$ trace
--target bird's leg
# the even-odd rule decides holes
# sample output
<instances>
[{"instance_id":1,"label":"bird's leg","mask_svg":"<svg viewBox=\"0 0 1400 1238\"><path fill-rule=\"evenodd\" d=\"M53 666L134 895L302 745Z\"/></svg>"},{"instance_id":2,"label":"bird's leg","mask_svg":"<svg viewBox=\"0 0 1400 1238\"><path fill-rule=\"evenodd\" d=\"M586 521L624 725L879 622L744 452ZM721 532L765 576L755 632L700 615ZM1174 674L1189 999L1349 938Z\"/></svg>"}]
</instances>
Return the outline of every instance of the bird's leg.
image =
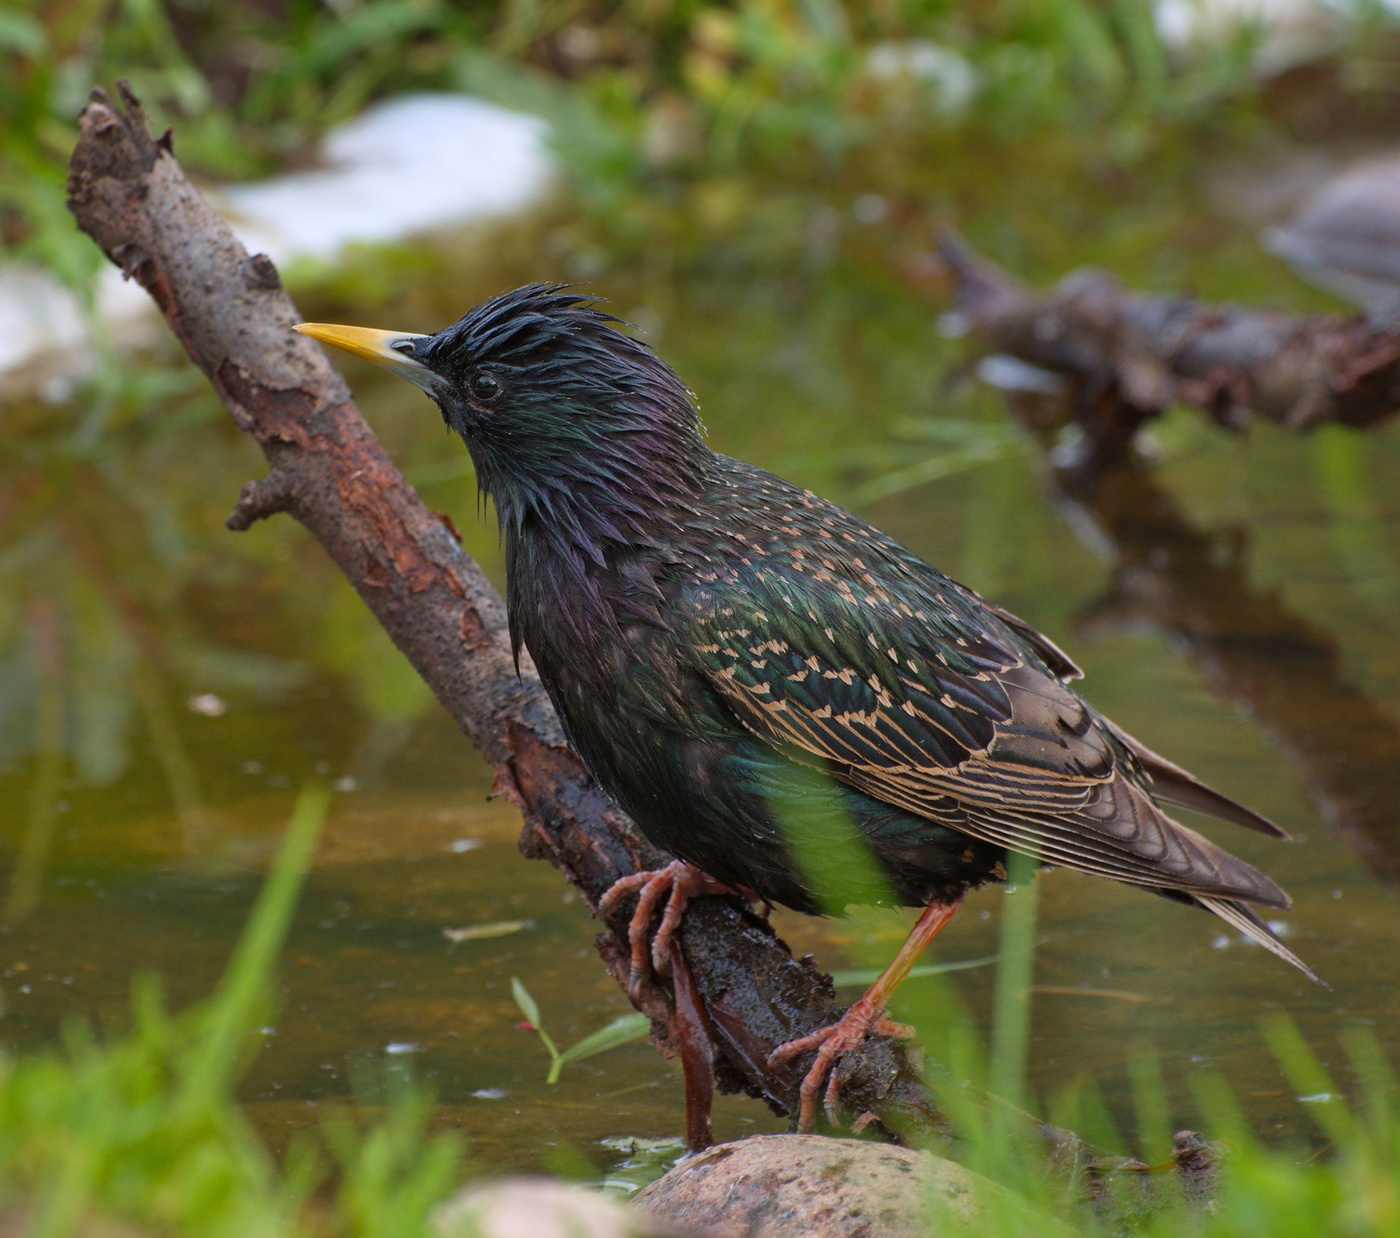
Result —
<instances>
[{"instance_id":1,"label":"bird's leg","mask_svg":"<svg viewBox=\"0 0 1400 1238\"><path fill-rule=\"evenodd\" d=\"M836 1125L840 1082L832 1067L840 1054L855 1047L870 1033L908 1039L914 1030L884 1018L888 1001L932 940L951 919L963 902L961 896L947 903L932 903L924 910L894 958L864 995L835 1023L777 1047L767 1060L770 1068L779 1067L801 1053L816 1048L816 1058L804 1078L800 1090L799 1132L811 1131L814 1121L817 1095L825 1080L824 1106L829 1120Z\"/></svg>"},{"instance_id":2,"label":"bird's leg","mask_svg":"<svg viewBox=\"0 0 1400 1238\"><path fill-rule=\"evenodd\" d=\"M639 872L620 879L607 890L599 901L599 912L605 915L625 896L637 893L637 903L629 924L628 934L631 951L629 990L635 990L647 972L648 935L652 918L663 897L667 903L659 926L650 944L651 968L656 974L665 975L669 970L669 946L689 900L699 895L735 893L731 888L711 878L689 862L677 860L660 869Z\"/></svg>"}]
</instances>

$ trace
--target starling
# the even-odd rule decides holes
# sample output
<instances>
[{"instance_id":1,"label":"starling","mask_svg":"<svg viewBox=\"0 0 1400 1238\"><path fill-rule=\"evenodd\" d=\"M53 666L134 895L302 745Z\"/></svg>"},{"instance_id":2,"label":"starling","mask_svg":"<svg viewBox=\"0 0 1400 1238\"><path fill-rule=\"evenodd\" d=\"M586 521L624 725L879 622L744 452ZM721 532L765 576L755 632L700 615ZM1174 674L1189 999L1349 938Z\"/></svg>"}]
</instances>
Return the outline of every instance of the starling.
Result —
<instances>
[{"instance_id":1,"label":"starling","mask_svg":"<svg viewBox=\"0 0 1400 1238\"><path fill-rule=\"evenodd\" d=\"M931 567L860 518L768 472L708 449L693 396L664 361L588 300L558 285L534 284L487 300L435 336L306 323L297 330L377 362L424 389L469 449L480 488L493 500L505 544L509 625L515 651L527 647L570 740L589 769L654 844L677 858L663 870L622 879L603 902L638 895L631 926L634 978L647 964L649 923L665 901L650 960L664 972L667 943L693 894L726 889L816 915L850 904L885 903L925 908L907 941L873 986L835 1025L776 1049L773 1065L816 1051L802 1083L801 1129L811 1128L819 1094L833 1120L839 1091L834 1061L871 1031L900 1032L884 1015L891 994L970 889L1005 878L1007 853L1116 879L1206 910L1312 976L1250 906L1288 907L1288 895L1268 877L1167 815L1161 805L1179 805L1281 838L1283 831L1134 740L1066 686L1081 673L1059 648L1027 624Z\"/></svg>"}]
</instances>

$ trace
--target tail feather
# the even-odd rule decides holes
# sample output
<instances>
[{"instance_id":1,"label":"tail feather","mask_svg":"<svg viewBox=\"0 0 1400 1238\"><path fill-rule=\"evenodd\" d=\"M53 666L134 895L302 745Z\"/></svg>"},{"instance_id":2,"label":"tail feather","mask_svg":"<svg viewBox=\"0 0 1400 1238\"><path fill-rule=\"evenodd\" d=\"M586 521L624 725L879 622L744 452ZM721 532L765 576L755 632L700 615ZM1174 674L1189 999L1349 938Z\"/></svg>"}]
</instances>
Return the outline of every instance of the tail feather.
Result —
<instances>
[{"instance_id":1,"label":"tail feather","mask_svg":"<svg viewBox=\"0 0 1400 1238\"><path fill-rule=\"evenodd\" d=\"M1238 900L1218 898L1194 892L1192 896L1199 905L1215 914L1245 935L1272 953L1300 970L1310 979L1330 991L1330 986L1318 976L1297 956L1289 949L1257 914L1246 904Z\"/></svg>"},{"instance_id":2,"label":"tail feather","mask_svg":"<svg viewBox=\"0 0 1400 1238\"><path fill-rule=\"evenodd\" d=\"M1114 733L1134 754L1151 780L1151 792L1154 798L1163 802L1186 808L1281 839L1290 839L1288 833L1268 819L1210 787L1179 766L1161 756L1115 725Z\"/></svg>"}]
</instances>

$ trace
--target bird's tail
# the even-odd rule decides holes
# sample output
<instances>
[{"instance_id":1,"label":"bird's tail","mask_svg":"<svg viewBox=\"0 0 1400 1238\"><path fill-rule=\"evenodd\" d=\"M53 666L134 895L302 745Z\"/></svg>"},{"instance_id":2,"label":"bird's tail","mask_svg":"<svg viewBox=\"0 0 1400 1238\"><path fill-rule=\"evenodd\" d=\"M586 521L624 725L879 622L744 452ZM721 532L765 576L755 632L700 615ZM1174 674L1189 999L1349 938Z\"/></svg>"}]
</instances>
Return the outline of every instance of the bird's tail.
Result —
<instances>
[{"instance_id":1,"label":"bird's tail","mask_svg":"<svg viewBox=\"0 0 1400 1238\"><path fill-rule=\"evenodd\" d=\"M1215 914L1245 935L1275 955L1296 967L1314 982L1329 990L1331 986L1321 979L1297 956L1289 949L1250 906L1242 901L1215 897L1194 892L1192 896L1199 905Z\"/></svg>"}]
</instances>

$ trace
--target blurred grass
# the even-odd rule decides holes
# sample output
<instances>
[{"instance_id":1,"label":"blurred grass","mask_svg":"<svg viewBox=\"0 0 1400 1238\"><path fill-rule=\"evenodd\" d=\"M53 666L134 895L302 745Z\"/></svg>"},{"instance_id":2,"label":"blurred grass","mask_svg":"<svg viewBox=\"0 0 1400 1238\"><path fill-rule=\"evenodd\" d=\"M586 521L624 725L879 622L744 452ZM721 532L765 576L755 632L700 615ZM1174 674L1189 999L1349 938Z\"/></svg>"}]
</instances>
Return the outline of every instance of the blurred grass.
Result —
<instances>
[{"instance_id":1,"label":"blurred grass","mask_svg":"<svg viewBox=\"0 0 1400 1238\"><path fill-rule=\"evenodd\" d=\"M1240 122L1253 108L1259 85L1253 67L1258 33L1245 22L1185 49L1165 45L1150 0L1004 0L972 6L939 0L729 0L615 0L507 0L463 6L432 0L271 0L253 6L189 0L11 0L0 11L0 248L41 261L75 287L88 287L100 256L74 232L63 205L62 181L79 111L90 87L127 77L158 123L176 125L181 159L198 174L237 180L305 162L319 134L380 96L421 89L466 89L549 118L560 154L591 202L616 205L633 187L743 173L767 179L822 180L856 164L874 182L890 178L892 163L915 166L936 160L949 139L983 150L1048 132L1071 136L1094 161L1133 162L1149 156L1172 126L1208 133Z\"/></svg>"},{"instance_id":2,"label":"blurred grass","mask_svg":"<svg viewBox=\"0 0 1400 1238\"><path fill-rule=\"evenodd\" d=\"M432 1104L420 1093L400 1088L384 1116L371 1120L347 1111L327 1117L318 1136L299 1138L279 1164L259 1141L232 1096L269 1013L270 982L328 803L323 788L302 791L275 860L222 982L211 999L175 1016L166 1011L158 984L149 976L135 986L131 1030L101 1035L74 1021L57 1049L0 1059L0 1225L31 1238L126 1232L250 1236L315 1233L330 1238L416 1238L431 1233L431 1213L464 1176L461 1151L452 1137L425 1133ZM1132 1168L1111 1160L1071 1172L1006 1115L988 1108L962 1082L987 1083L1018 1099L1024 1087L1020 1055L1021 1014L998 1014L987 1053L949 988L937 1005L943 1020L922 1033L951 1069L940 1076L940 1102L963 1134L952 1154L994 1184L980 1190L977 1220L955 1226L934 1208L928 1232L994 1236L1029 1233L1176 1238L1389 1238L1400 1233L1400 1108L1394 1073L1371 1034L1358 1028L1343 1036L1352 1096L1282 1014L1267 1018L1262 1033L1293 1093L1317 1125L1319 1138L1268 1148L1247 1127L1224 1078L1201 1076L1195 1103L1219 1170L1211 1203L1184 1196L1165 1156L1172 1115L1155 1061L1145 1050L1133 1057L1139 1154L1150 1163ZM1030 898L1023 913L1006 918L1001 936L1003 987L1026 998L1037 930ZM1093 1099L1082 1086L1051 1109L1114 1153L1128 1150L1109 1124L1092 1122ZM675 1148L669 1144L635 1171L647 1181L669 1165Z\"/></svg>"},{"instance_id":3,"label":"blurred grass","mask_svg":"<svg viewBox=\"0 0 1400 1238\"><path fill-rule=\"evenodd\" d=\"M309 786L300 796L274 863L219 988L210 999L175 1016L166 1011L158 982L148 975L134 986L131 1030L103 1036L75 1020L67 1026L61 1048L23 1056L0 1056L0 1229L31 1238L137 1231L246 1238L299 1233L395 1238L425 1233L428 1213L462 1177L461 1152L454 1138L424 1133L431 1104L418 1093L401 1093L383 1118L370 1124L347 1112L327 1120L322 1138L295 1141L282 1164L276 1164L233 1098L233 1088L251 1059L269 1012L270 984L328 803L326 790Z\"/></svg>"},{"instance_id":4,"label":"blurred grass","mask_svg":"<svg viewBox=\"0 0 1400 1238\"><path fill-rule=\"evenodd\" d=\"M989 1107L969 1082L1016 1105L1042 1110L1026 1090L1024 1051L1036 937L1033 873L1025 859L1011 876L1023 884L1002 918L996 1006L988 1038L980 1036L947 976L938 975L924 992L919 1037L939 1068L932 1081L941 1106L961 1135L950 1155L1002 1188L979 1191L980 1215L970 1226L932 1205L929 1234L949 1232L992 1238L1024 1233L1077 1234L1092 1238L1137 1234L1150 1238L1390 1238L1400 1234L1400 1096L1394 1071L1369 1028L1351 1027L1341 1037L1352 1087L1349 1095L1288 1017L1277 1011L1263 1019L1260 1031L1297 1103L1315 1123L1316 1135L1269 1146L1250 1128L1226 1078L1210 1072L1195 1077L1193 1123L1205 1131L1214 1169L1202 1195L1184 1189L1171 1156L1171 1133L1178 1127L1158 1060L1144 1045L1128 1053L1138 1131L1130 1142L1115 1128L1091 1079L1080 1078L1044 1108L1049 1121L1076 1133L1109 1155L1074 1168L1009 1109Z\"/></svg>"}]
</instances>

